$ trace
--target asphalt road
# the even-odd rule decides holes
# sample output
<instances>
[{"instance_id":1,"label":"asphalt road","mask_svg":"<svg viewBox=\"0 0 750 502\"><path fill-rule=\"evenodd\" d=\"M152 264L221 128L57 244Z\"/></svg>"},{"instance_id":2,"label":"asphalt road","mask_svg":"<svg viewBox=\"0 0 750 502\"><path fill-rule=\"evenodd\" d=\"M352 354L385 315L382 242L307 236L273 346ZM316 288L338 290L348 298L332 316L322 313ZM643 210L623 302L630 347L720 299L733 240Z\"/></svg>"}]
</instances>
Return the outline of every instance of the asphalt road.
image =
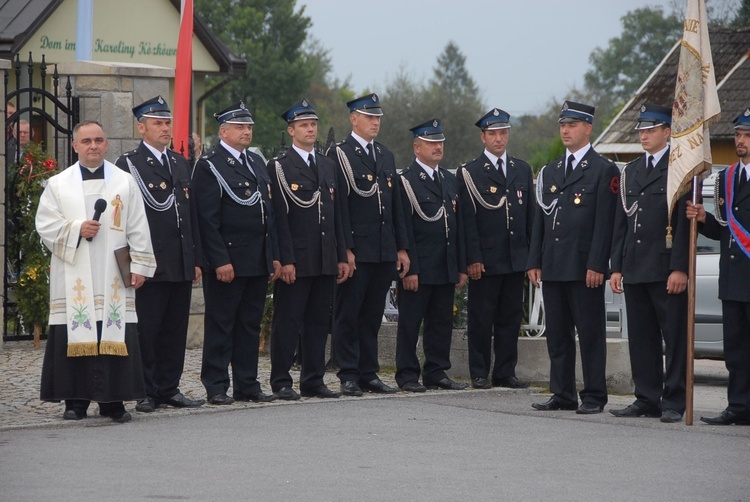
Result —
<instances>
[{"instance_id":1,"label":"asphalt road","mask_svg":"<svg viewBox=\"0 0 750 502\"><path fill-rule=\"evenodd\" d=\"M607 413L588 417L562 411L546 413L530 409L530 400L547 398L522 392L469 391L443 392L375 398L352 398L325 401L310 399L290 405L285 403L174 416L138 415L132 422L120 426L98 417L58 426L0 431L0 499L7 501L86 500L364 500L577 500L750 500L750 427L664 424L653 418L619 419Z\"/></svg>"}]
</instances>

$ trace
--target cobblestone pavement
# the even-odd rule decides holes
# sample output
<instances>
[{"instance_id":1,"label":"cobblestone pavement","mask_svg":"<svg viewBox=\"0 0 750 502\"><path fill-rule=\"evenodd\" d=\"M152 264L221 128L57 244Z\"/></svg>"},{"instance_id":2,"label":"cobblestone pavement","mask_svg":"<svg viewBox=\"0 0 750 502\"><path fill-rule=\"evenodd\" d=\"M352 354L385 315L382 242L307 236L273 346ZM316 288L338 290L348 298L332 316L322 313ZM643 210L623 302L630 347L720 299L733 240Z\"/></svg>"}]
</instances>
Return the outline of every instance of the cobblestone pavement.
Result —
<instances>
[{"instance_id":1,"label":"cobblestone pavement","mask_svg":"<svg viewBox=\"0 0 750 502\"><path fill-rule=\"evenodd\" d=\"M97 406L93 403L89 410L89 417L95 418L78 422L74 421L64 421L60 418L64 410L64 404L43 402L39 400L39 389L42 363L45 347L44 340L40 349L34 349L31 341L6 342L0 354L0 431L21 428L44 426L102 425L111 423L109 419L98 418ZM190 398L206 398L205 390L200 380L200 373L202 349L187 349L185 367L180 386L181 392ZM265 406L294 405L300 402L277 401L272 403L263 404L247 403L236 403L230 406L213 406L208 404L196 409L177 409L170 407L163 407L149 414L137 413L137 419L149 419L166 416L229 411L244 408L255 408ZM263 390L269 393L270 361L269 356L260 356L258 376ZM333 390L339 390L339 382L334 371L328 371L325 376L325 383ZM380 373L381 378L387 385L396 386L393 372L386 369ZM363 398L381 399L395 395L386 396L375 394L365 393ZM135 415L135 402L126 402L126 408ZM299 380L299 371L291 371L296 386ZM318 401L318 398L302 398L301 402L311 401ZM344 397L340 399L363 399ZM401 393L394 396L407 396Z\"/></svg>"},{"instance_id":2,"label":"cobblestone pavement","mask_svg":"<svg viewBox=\"0 0 750 502\"><path fill-rule=\"evenodd\" d=\"M111 425L111 420L99 417L95 404L89 410L89 416L93 418L82 421L62 421L61 416L65 406L61 403L46 403L39 400L39 388L45 341L40 349L33 349L32 342L5 342L0 355L0 431L34 427L57 427ZM697 360L696 365L695 409L718 412L726 407L726 382L727 374L723 361ZM188 414L225 412L245 408L297 405L307 402L321 402L316 398L303 398L297 402L278 401L266 404L236 403L230 406L213 406L208 404L196 409L176 409L168 406L149 414L137 413L136 419L153 419ZM194 398L205 398L205 391L200 381L201 349L188 349L180 389L186 396ZM259 363L259 380L264 391L269 392L270 358L261 356ZM491 390L473 391L498 395L505 393L515 393L536 394L545 392L543 388L533 387L529 389L515 390L495 388ZM365 393L362 398L344 397L340 399L385 399L417 397L413 394L402 393L387 395ZM630 395L610 395L608 408L624 406L631 403L634 398ZM379 375L386 384L396 386L392 368L384 368ZM325 374L325 383L333 390L339 390L339 383L335 373L331 371ZM134 413L135 402L126 403L126 408ZM292 371L293 380L298 383L299 371ZM530 402L540 400L539 396L530 396ZM450 391L430 391L431 394ZM696 413L695 422L700 416Z\"/></svg>"}]
</instances>

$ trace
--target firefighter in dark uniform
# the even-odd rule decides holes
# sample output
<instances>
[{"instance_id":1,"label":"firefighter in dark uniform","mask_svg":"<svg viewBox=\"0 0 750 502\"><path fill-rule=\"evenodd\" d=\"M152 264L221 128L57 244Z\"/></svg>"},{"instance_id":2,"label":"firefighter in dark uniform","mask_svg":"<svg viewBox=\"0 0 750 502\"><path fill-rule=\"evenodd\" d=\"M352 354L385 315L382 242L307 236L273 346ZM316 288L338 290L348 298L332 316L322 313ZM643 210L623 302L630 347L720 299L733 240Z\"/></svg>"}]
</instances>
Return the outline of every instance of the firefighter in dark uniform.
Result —
<instances>
[{"instance_id":1,"label":"firefighter in dark uniform","mask_svg":"<svg viewBox=\"0 0 750 502\"><path fill-rule=\"evenodd\" d=\"M506 150L511 128L509 113L495 107L474 124L481 129L480 138L485 146L483 154L460 167L457 172L464 231L466 238L467 271L470 280L468 291L468 353L470 374L473 388L485 389L495 386L524 389L528 384L517 379L515 372L518 355L517 343L523 315L524 280L534 211L532 169L525 161L508 156ZM494 355L491 382L489 378L494 341Z\"/></svg>"},{"instance_id":2,"label":"firefighter in dark uniform","mask_svg":"<svg viewBox=\"0 0 750 502\"><path fill-rule=\"evenodd\" d=\"M610 256L614 215L619 192L619 171L613 163L593 150L589 142L595 110L592 106L566 101L559 116L561 140L566 149L565 155L544 166L538 175L536 185L537 205L530 246L528 277L536 287L543 286L548 351L551 361L550 386L553 396L546 402L532 404L538 410L575 410L580 414L601 413L608 399L605 374L606 354L606 328L604 284ZM575 373L576 349L576 329L581 352L584 386L580 393L582 404L578 406Z\"/></svg>"},{"instance_id":3,"label":"firefighter in dark uniform","mask_svg":"<svg viewBox=\"0 0 750 502\"><path fill-rule=\"evenodd\" d=\"M323 382L325 367L325 352L334 286L347 280L349 271L337 197L339 193L334 164L329 158L315 153L318 119L314 108L304 98L281 115L288 123L287 131L292 139L292 147L284 154L270 161L267 168L272 178L272 190L282 270L274 292L274 312L271 337L271 388L280 399L295 400L301 397L292 387L293 382L290 372L298 339L301 336L301 373L299 385L302 397L338 398L342 394L330 390Z\"/></svg>"},{"instance_id":4,"label":"firefighter in dark uniform","mask_svg":"<svg viewBox=\"0 0 750 502\"><path fill-rule=\"evenodd\" d=\"M137 403L136 410L140 412L152 412L160 405L179 407L198 407L206 402L201 399L190 399L180 392L179 387L184 365L192 287L201 277L202 255L194 200L189 199L192 193L189 164L184 157L168 148L172 138L172 115L166 102L160 95L133 108L138 130L142 137L139 147L120 156L115 162L118 167L132 174L141 190L145 205L157 266L156 274L136 291L136 309L138 317L138 331L147 397Z\"/></svg>"},{"instance_id":5,"label":"firefighter in dark uniform","mask_svg":"<svg viewBox=\"0 0 750 502\"><path fill-rule=\"evenodd\" d=\"M412 128L415 159L401 174L400 189L409 241L410 270L398 285L398 303L399 313L396 354L396 381L401 389L408 392L423 392L428 389L462 390L468 386L449 379L446 372L451 367L450 352L453 322L454 289L462 287L466 282L465 250L459 202L458 184L454 175L438 165L443 158L445 136L439 119L433 119ZM421 372L417 351L420 327L424 323L423 338L425 361ZM419 384L420 372L423 384Z\"/></svg>"},{"instance_id":6,"label":"firefighter in dark uniform","mask_svg":"<svg viewBox=\"0 0 750 502\"><path fill-rule=\"evenodd\" d=\"M750 286L750 191L750 107L734 120L736 151L740 161L720 172L715 182L714 199L717 210L715 214L707 213L701 204L693 205L688 201L687 217L698 219L700 233L721 243L719 282L719 297L722 301L724 356L729 375L727 394L729 406L717 416L701 417L701 421L713 425L750 425Z\"/></svg>"},{"instance_id":7,"label":"firefighter in dark uniform","mask_svg":"<svg viewBox=\"0 0 750 502\"><path fill-rule=\"evenodd\" d=\"M382 110L377 94L369 94L348 102L352 133L327 154L336 163L343 231L346 244L349 267L349 279L338 287L335 297L334 334L335 353L340 369L338 373L342 395L361 396L363 390L378 393L393 393L399 390L383 383L378 376L378 333L382 321L385 299L397 269L404 276L409 270L408 241L398 188L398 179L393 154L383 145L374 141L380 130Z\"/></svg>"},{"instance_id":8,"label":"firefighter in dark uniform","mask_svg":"<svg viewBox=\"0 0 750 502\"><path fill-rule=\"evenodd\" d=\"M617 205L613 235L610 285L614 293L625 293L627 311L628 339L632 375L635 386L635 402L625 408L609 410L613 415L621 417L660 416L662 422L679 422L685 410L687 302L687 280L689 237L689 225L685 215L685 196L671 217L671 247L667 242L665 230L668 226L667 176L669 160L669 140L671 132L671 108L650 104L643 104L636 127L646 155L629 163L622 172L620 180L621 199ZM662 338L666 348L666 373L663 360Z\"/></svg>"},{"instance_id":9,"label":"firefighter in dark uniform","mask_svg":"<svg viewBox=\"0 0 750 502\"><path fill-rule=\"evenodd\" d=\"M278 277L280 266L274 231L270 189L271 180L261 156L247 150L252 141L253 117L241 100L214 115L219 124L220 143L196 162L193 179L206 264L203 279L205 304L204 340L201 377L210 404L229 405L236 401L270 402L276 397L264 393L257 379L260 330L266 300L267 284ZM230 384L228 367L231 363L233 396L227 394Z\"/></svg>"}]
</instances>

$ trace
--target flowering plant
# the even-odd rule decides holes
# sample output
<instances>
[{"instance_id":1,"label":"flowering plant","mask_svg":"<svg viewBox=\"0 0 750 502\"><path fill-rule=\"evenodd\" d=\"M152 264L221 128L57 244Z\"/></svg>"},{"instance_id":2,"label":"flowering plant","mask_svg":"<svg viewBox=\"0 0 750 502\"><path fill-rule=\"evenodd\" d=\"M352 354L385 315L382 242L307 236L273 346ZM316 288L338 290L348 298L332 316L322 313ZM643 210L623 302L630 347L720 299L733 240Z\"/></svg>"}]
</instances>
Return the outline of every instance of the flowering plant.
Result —
<instances>
[{"instance_id":1,"label":"flowering plant","mask_svg":"<svg viewBox=\"0 0 750 502\"><path fill-rule=\"evenodd\" d=\"M24 325L28 327L47 325L49 310L49 278L50 254L48 250L41 242L35 228L35 219L40 197L49 178L58 173L58 163L44 151L40 145L29 143L15 173L14 186L15 200L10 201L14 207L9 212L15 223L15 228L8 237L12 242L10 258L17 260L18 275L16 288L17 308Z\"/></svg>"}]
</instances>

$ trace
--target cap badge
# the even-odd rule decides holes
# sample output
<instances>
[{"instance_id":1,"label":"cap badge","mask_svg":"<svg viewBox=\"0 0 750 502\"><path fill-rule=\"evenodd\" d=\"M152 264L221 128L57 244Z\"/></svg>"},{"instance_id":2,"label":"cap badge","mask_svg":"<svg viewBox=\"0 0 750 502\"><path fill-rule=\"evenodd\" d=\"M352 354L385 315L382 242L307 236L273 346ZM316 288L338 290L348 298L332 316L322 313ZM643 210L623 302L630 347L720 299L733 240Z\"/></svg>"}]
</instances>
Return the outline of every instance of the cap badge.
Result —
<instances>
[{"instance_id":1,"label":"cap badge","mask_svg":"<svg viewBox=\"0 0 750 502\"><path fill-rule=\"evenodd\" d=\"M640 109L640 111L643 112L641 113L646 112L646 106L644 105L642 105Z\"/></svg>"},{"instance_id":2,"label":"cap badge","mask_svg":"<svg viewBox=\"0 0 750 502\"><path fill-rule=\"evenodd\" d=\"M745 118L746 117L750 116L750 108L747 108L744 113Z\"/></svg>"},{"instance_id":3,"label":"cap badge","mask_svg":"<svg viewBox=\"0 0 750 502\"><path fill-rule=\"evenodd\" d=\"M308 106L308 102L305 100L302 101L302 106L306 107Z\"/></svg>"},{"instance_id":4,"label":"cap badge","mask_svg":"<svg viewBox=\"0 0 750 502\"><path fill-rule=\"evenodd\" d=\"M567 111L569 108L569 106L567 102L565 102L562 108L563 111Z\"/></svg>"},{"instance_id":5,"label":"cap badge","mask_svg":"<svg viewBox=\"0 0 750 502\"><path fill-rule=\"evenodd\" d=\"M493 112L494 117L495 116L499 116L499 110L495 108Z\"/></svg>"},{"instance_id":6,"label":"cap badge","mask_svg":"<svg viewBox=\"0 0 750 502\"><path fill-rule=\"evenodd\" d=\"M439 121L435 120L433 122L433 127L438 127L438 122Z\"/></svg>"},{"instance_id":7,"label":"cap badge","mask_svg":"<svg viewBox=\"0 0 750 502\"><path fill-rule=\"evenodd\" d=\"M375 94L373 94L372 99L373 102L377 102L378 100L378 96Z\"/></svg>"},{"instance_id":8,"label":"cap badge","mask_svg":"<svg viewBox=\"0 0 750 502\"><path fill-rule=\"evenodd\" d=\"M246 106L243 101L240 101L240 108L244 110L245 108L246 110Z\"/></svg>"},{"instance_id":9,"label":"cap badge","mask_svg":"<svg viewBox=\"0 0 750 502\"><path fill-rule=\"evenodd\" d=\"M160 104L164 104L164 101L162 97L160 95L158 98L158 103Z\"/></svg>"}]
</instances>

